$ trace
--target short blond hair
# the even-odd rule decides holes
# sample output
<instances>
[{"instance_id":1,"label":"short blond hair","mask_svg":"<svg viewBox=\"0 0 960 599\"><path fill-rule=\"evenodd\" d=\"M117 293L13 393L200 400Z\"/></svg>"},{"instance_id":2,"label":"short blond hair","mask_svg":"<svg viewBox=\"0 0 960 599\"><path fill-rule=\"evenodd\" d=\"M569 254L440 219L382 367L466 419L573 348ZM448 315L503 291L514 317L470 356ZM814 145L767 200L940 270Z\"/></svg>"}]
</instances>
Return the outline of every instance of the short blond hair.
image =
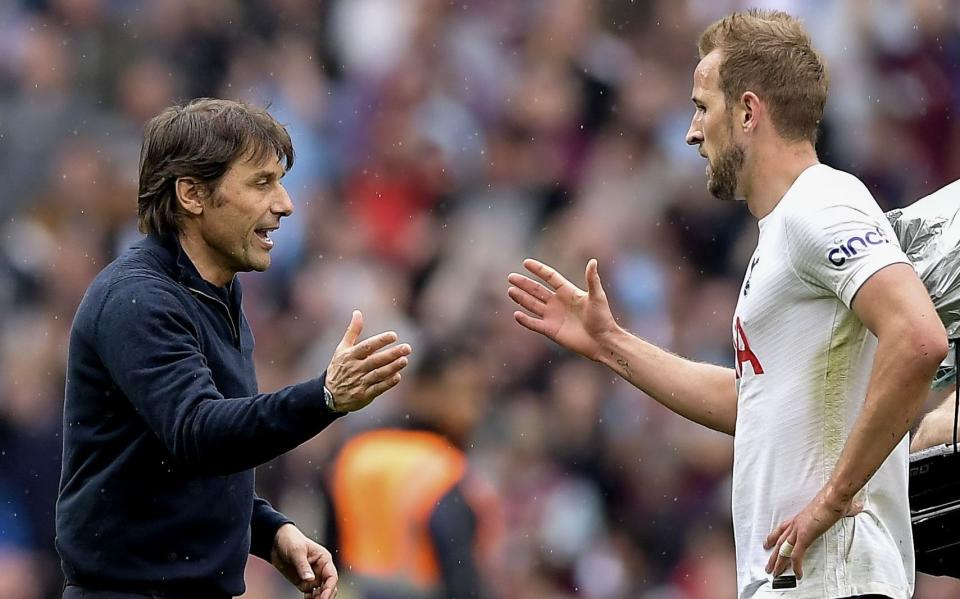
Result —
<instances>
[{"instance_id":1,"label":"short blond hair","mask_svg":"<svg viewBox=\"0 0 960 599\"><path fill-rule=\"evenodd\" d=\"M829 80L826 66L821 56L812 46L809 34L798 19L782 11L753 9L744 12L734 13L715 22L702 33L698 42L699 55L701 59L715 50L720 50L719 84L728 107L733 107L745 91L753 91L769 105L772 123L781 136L792 141L807 140L815 144L828 92Z\"/></svg>"}]
</instances>

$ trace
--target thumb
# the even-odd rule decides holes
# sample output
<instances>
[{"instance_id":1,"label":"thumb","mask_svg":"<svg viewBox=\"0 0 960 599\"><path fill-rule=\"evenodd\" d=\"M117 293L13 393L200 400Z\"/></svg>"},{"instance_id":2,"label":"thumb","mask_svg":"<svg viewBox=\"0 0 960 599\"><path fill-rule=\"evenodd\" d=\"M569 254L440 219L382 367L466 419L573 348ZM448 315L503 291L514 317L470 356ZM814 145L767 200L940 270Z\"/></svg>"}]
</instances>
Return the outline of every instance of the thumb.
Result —
<instances>
[{"instance_id":1,"label":"thumb","mask_svg":"<svg viewBox=\"0 0 960 599\"><path fill-rule=\"evenodd\" d=\"M308 560L305 553L297 553L293 560L294 565L300 577L301 581L311 581L315 579L313 569Z\"/></svg>"},{"instance_id":2,"label":"thumb","mask_svg":"<svg viewBox=\"0 0 960 599\"><path fill-rule=\"evenodd\" d=\"M588 260L585 273L589 295L595 298L603 295L604 293L598 271L598 262L596 258Z\"/></svg>"},{"instance_id":3,"label":"thumb","mask_svg":"<svg viewBox=\"0 0 960 599\"><path fill-rule=\"evenodd\" d=\"M363 318L362 313L358 310L354 310L352 314L351 320L340 343L340 347L348 347L355 344L363 328Z\"/></svg>"}]
</instances>

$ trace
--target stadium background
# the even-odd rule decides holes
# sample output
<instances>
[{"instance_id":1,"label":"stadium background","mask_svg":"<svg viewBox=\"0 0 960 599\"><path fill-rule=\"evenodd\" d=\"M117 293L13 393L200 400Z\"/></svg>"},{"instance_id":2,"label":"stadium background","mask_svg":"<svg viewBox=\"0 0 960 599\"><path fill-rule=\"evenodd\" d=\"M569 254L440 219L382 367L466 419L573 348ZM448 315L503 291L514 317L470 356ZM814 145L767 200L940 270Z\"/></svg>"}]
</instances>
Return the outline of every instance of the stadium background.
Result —
<instances>
[{"instance_id":1,"label":"stadium background","mask_svg":"<svg viewBox=\"0 0 960 599\"><path fill-rule=\"evenodd\" d=\"M209 94L267 104L293 134L298 162L285 181L297 208L278 235L272 270L244 278L246 312L255 332L261 389L272 390L323 369L355 306L365 311L368 333L393 328L422 355L430 348L464 348L475 356L477 393L485 414L470 451L474 464L492 480L503 502L507 533L486 577L502 598L717 599L734 596L735 579L729 511L731 440L674 417L599 366L571 357L513 323L504 277L528 254L548 260L578 283L587 258L596 256L622 325L691 358L730 363L730 316L756 228L743 206L716 202L705 192L704 162L682 142L692 112L689 97L697 33L712 20L749 4L735 0L640 1L538 0L3 0L0 4L0 474L0 598L25 599L56 597L61 583L53 546L53 511L58 479L65 340L79 296L96 272L135 238L136 165L142 122L173 101ZM886 210L909 203L960 175L960 7L956 1L797 1L749 3L783 8L804 17L832 72L832 87L820 150L825 162L860 175ZM403 418L406 382L394 391L258 473L259 491L323 541L319 478L335 444L360 430ZM255 557L248 566L248 598L295 596ZM917 599L959 597L960 583L921 577Z\"/></svg>"}]
</instances>

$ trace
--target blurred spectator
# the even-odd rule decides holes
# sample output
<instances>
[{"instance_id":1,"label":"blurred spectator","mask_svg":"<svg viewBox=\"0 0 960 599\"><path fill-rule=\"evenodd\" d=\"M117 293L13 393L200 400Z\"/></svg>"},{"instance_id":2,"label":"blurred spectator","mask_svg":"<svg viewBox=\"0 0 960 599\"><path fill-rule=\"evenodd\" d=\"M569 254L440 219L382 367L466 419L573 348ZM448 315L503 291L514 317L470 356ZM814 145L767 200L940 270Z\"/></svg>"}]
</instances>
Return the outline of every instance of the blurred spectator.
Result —
<instances>
[{"instance_id":1,"label":"blurred spectator","mask_svg":"<svg viewBox=\"0 0 960 599\"><path fill-rule=\"evenodd\" d=\"M349 439L332 461L329 478L330 517L337 557L344 575L342 585L364 599L486 598L490 582L498 577L499 569L493 566L500 526L498 501L489 484L468 463L467 449L487 403L488 385L469 353L446 349L429 353L421 359L416 384L406 394L406 419L397 425L374 429Z\"/></svg>"}]
</instances>

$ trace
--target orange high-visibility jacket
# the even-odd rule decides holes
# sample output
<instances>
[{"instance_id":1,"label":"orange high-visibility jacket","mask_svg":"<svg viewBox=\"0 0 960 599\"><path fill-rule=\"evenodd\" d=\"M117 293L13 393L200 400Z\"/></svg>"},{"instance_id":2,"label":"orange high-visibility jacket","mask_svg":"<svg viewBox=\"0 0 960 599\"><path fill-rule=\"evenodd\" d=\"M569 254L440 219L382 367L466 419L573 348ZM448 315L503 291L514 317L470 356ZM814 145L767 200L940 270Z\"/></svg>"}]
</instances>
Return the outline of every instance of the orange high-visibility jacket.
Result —
<instances>
[{"instance_id":1,"label":"orange high-visibility jacket","mask_svg":"<svg viewBox=\"0 0 960 599\"><path fill-rule=\"evenodd\" d=\"M388 429L364 433L347 442L335 461L331 482L332 500L339 538L341 570L363 578L396 584L409 589L432 590L440 584L440 572L429 530L430 515L440 500L456 485L463 481L467 470L466 456L445 438L432 432ZM478 537L484 537L486 502L471 498L470 485L461 485L468 503L477 516Z\"/></svg>"}]
</instances>

